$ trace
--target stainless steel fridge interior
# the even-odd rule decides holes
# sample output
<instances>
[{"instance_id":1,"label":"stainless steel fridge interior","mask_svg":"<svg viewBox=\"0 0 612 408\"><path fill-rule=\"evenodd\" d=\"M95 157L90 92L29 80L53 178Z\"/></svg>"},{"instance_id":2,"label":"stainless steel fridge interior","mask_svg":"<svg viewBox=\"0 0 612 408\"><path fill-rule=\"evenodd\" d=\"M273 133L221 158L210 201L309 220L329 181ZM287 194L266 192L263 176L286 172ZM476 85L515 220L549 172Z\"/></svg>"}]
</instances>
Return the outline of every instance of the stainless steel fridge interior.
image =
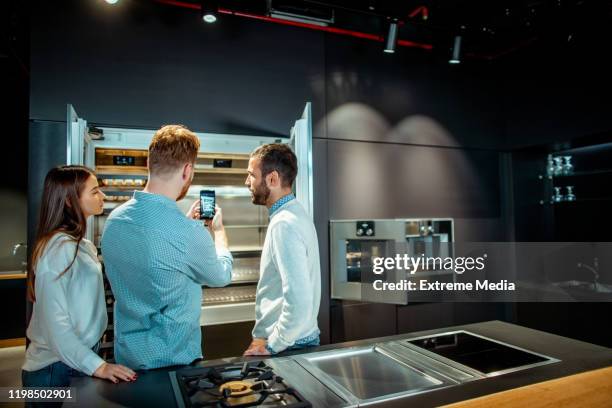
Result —
<instances>
[{"instance_id":1,"label":"stainless steel fridge interior","mask_svg":"<svg viewBox=\"0 0 612 408\"><path fill-rule=\"evenodd\" d=\"M254 320L254 303L257 283L259 279L259 262L268 222L268 215L266 207L252 205L250 193L244 183L250 153L258 146L269 143L289 143L296 153L301 166L295 185L297 199L308 209L312 210L312 139L311 106L308 102L302 114L288 133L292 138L202 133L196 133L200 139L201 145L194 168L196 173L186 198L176 203L186 213L192 202L199 199L199 191L203 189L215 190L217 203L223 210L223 217L231 251L234 257L232 283L224 288L203 288L203 301L200 325L213 325ZM148 148L155 130L128 129L107 127L91 128L87 126L87 121L79 117L72 106L68 104L67 155L69 163L86 165L96 170L100 186L106 195L104 215L89 219L88 237L99 248L101 236L107 216L115 208L131 198L135 190L142 190L147 184L147 162Z\"/></svg>"},{"instance_id":2,"label":"stainless steel fridge interior","mask_svg":"<svg viewBox=\"0 0 612 408\"><path fill-rule=\"evenodd\" d=\"M333 299L358 300L380 303L407 304L409 299L407 291L375 291L371 283L377 279L389 282L400 282L409 277L407 271L402 269L387 269L379 275L373 273L375 258L395 258L396 254L406 254L416 257L452 257L453 227L453 220L449 218L437 219L399 219L365 220L330 220L331 294ZM424 277L443 274L453 278L453 274L449 271L418 268L418 277Z\"/></svg>"},{"instance_id":3,"label":"stainless steel fridge interior","mask_svg":"<svg viewBox=\"0 0 612 408\"><path fill-rule=\"evenodd\" d=\"M268 221L268 216L265 207L252 205L249 190L244 185L249 155L245 153L227 152L223 153L199 152L196 162L194 179L186 197L177 203L182 212L187 212L191 204L198 199L200 190L214 190L216 194L216 202L222 208L225 226L231 251L235 259L231 284L223 288L213 288L203 287L203 302L200 324L211 325L253 320L256 288L259 277L259 262ZM93 228L95 244L99 246L106 218L112 210L131 198L135 190L142 190L147 184L147 150L131 148L113 148L97 145L95 149L95 166L101 188L107 196L105 202L105 211L103 215L95 218ZM110 138L114 132L123 132L116 129L104 129L106 135ZM228 136L227 142L232 142Z\"/></svg>"}]
</instances>

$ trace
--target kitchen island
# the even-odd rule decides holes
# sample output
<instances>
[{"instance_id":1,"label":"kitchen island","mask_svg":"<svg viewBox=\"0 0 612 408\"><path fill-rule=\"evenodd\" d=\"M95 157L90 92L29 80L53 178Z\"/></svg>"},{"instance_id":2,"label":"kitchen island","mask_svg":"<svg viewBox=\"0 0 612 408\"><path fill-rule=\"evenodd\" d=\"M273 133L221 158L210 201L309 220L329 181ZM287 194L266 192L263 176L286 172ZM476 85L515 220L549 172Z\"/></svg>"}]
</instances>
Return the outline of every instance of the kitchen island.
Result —
<instances>
[{"instance_id":1,"label":"kitchen island","mask_svg":"<svg viewBox=\"0 0 612 408\"><path fill-rule=\"evenodd\" d=\"M384 407L404 407L408 402L417 406L437 406L474 398L574 374L605 367L612 365L612 349L599 346L499 321L484 322L379 338L327 345L303 351L283 354L283 356L303 355L317 352L367 346L379 343L425 336L459 330L463 330L560 360L552 364L548 364L455 385L382 402L374 405ZM105 381L88 377L74 378L71 384L75 389L76 401L69 406L142 407L173 407L177 406L172 385L168 373L179 368L175 367L141 372L136 382L115 384ZM203 362L197 366L206 366L259 360L263 358L250 358L237 357ZM305 384L289 384L299 391ZM317 408L317 401L311 401L313 406Z\"/></svg>"}]
</instances>

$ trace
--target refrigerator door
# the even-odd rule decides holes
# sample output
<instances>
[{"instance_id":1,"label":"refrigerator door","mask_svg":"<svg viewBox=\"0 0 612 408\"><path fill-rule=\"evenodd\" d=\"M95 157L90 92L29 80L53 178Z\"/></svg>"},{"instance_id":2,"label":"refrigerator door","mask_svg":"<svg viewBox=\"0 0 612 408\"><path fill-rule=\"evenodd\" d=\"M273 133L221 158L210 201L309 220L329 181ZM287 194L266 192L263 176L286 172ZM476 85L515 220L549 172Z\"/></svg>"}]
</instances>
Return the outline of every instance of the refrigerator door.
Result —
<instances>
[{"instance_id":1,"label":"refrigerator door","mask_svg":"<svg viewBox=\"0 0 612 408\"><path fill-rule=\"evenodd\" d=\"M85 119L79 117L72 104L67 104L67 119L66 123L67 137L66 165L83 165L95 170L95 152L94 147L88 132L87 123ZM86 238L93 242L94 238L94 220L92 216L87 219L87 227Z\"/></svg>"},{"instance_id":2,"label":"refrigerator door","mask_svg":"<svg viewBox=\"0 0 612 408\"><path fill-rule=\"evenodd\" d=\"M67 165L84 165L90 167L92 167L94 163L94 151L91 143L91 139L88 134L87 125L87 121L84 119L79 117L76 111L72 105L68 103L67 108Z\"/></svg>"},{"instance_id":3,"label":"refrigerator door","mask_svg":"<svg viewBox=\"0 0 612 408\"><path fill-rule=\"evenodd\" d=\"M297 157L298 165L298 173L295 182L294 191L297 199L303 206L312 219L313 217L313 185L312 140L312 115L311 102L307 102L302 115L295 123L290 132L290 145Z\"/></svg>"}]
</instances>

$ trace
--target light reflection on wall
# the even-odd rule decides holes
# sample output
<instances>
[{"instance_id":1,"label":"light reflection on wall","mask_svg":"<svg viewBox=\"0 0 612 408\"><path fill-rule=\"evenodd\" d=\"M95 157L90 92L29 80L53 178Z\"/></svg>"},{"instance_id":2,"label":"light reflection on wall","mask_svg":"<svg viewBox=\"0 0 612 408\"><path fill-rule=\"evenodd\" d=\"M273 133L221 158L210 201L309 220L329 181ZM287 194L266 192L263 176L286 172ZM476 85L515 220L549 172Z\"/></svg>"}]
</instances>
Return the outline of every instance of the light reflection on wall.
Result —
<instances>
[{"instance_id":1,"label":"light reflection on wall","mask_svg":"<svg viewBox=\"0 0 612 408\"><path fill-rule=\"evenodd\" d=\"M378 90L375 87L375 82L369 76L365 76L361 73L354 71L341 70L333 71L329 73L326 85L326 91L332 100L345 101L354 100L355 95L366 95L370 92Z\"/></svg>"},{"instance_id":2,"label":"light reflection on wall","mask_svg":"<svg viewBox=\"0 0 612 408\"><path fill-rule=\"evenodd\" d=\"M457 208L465 208L478 196L482 195L482 190L478 175L472 163L462 150L442 147L438 148L415 146L408 150L408 155L398 162L399 166L398 172L404 174L422 174L424 177L411 177L413 185L418 191L430 191L434 195L431 199L453 200ZM435 120L424 115L414 115L404 119L392 130L389 139L396 141L400 139L404 143L439 146L458 146L457 142L448 130ZM436 190L432 191L431 186L436 186Z\"/></svg>"},{"instance_id":3,"label":"light reflection on wall","mask_svg":"<svg viewBox=\"0 0 612 408\"><path fill-rule=\"evenodd\" d=\"M331 138L361 140L383 140L390 131L390 126L386 119L375 110L366 105L358 103L347 103L331 111L327 116L327 137Z\"/></svg>"},{"instance_id":4,"label":"light reflection on wall","mask_svg":"<svg viewBox=\"0 0 612 408\"><path fill-rule=\"evenodd\" d=\"M434 119L424 115L412 115L401 120L388 134L386 138L387 141L396 141L402 143L441 146L459 146L459 144L449 131L441 124Z\"/></svg>"},{"instance_id":5,"label":"light reflection on wall","mask_svg":"<svg viewBox=\"0 0 612 408\"><path fill-rule=\"evenodd\" d=\"M479 155L494 155L494 153L456 149L460 145L444 126L432 118L422 115L413 115L402 120L393 128L381 114L367 105L356 103L347 103L333 110L327 117L327 137L340 140L329 141L330 202L331 216L336 218L430 216L477 217L487 213L489 204L486 199L496 192L486 191L476 167ZM366 141L387 143L362 143Z\"/></svg>"},{"instance_id":6,"label":"light reflection on wall","mask_svg":"<svg viewBox=\"0 0 612 408\"><path fill-rule=\"evenodd\" d=\"M359 208L368 208L377 209L376 213L386 213L386 208L390 203L386 200L389 178L386 174L382 156L373 154L368 145L358 146L343 144L340 149L334 150L334 154L329 156L328 160L333 163L334 178L341 182L330 184L330 198L334 200L341 200L349 202L359 199ZM341 139L370 140L383 137L389 130L389 125L382 115L365 105L357 103L348 103L333 111L327 116L327 138ZM364 211L363 216L373 216Z\"/></svg>"}]
</instances>

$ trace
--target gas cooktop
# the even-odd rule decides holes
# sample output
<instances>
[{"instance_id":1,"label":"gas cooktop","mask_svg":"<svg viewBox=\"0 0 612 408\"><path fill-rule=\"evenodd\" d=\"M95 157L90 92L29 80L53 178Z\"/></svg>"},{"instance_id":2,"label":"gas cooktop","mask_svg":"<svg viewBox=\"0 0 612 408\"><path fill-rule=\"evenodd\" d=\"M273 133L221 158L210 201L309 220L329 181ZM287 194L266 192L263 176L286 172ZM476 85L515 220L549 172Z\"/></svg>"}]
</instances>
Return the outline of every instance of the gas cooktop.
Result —
<instances>
[{"instance_id":1,"label":"gas cooktop","mask_svg":"<svg viewBox=\"0 0 612 408\"><path fill-rule=\"evenodd\" d=\"M220 365L208 367L192 367L170 372L171 381L177 403L179 407L270 407L282 406L292 408L304 408L313 406L294 389L281 377L262 361L254 362L247 362L237 365Z\"/></svg>"}]
</instances>

